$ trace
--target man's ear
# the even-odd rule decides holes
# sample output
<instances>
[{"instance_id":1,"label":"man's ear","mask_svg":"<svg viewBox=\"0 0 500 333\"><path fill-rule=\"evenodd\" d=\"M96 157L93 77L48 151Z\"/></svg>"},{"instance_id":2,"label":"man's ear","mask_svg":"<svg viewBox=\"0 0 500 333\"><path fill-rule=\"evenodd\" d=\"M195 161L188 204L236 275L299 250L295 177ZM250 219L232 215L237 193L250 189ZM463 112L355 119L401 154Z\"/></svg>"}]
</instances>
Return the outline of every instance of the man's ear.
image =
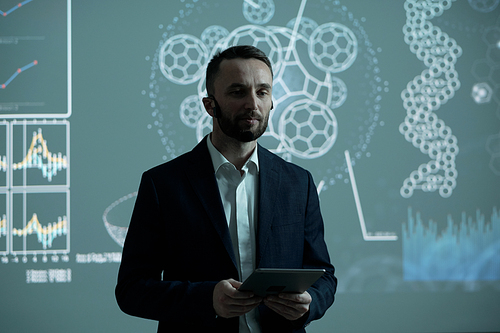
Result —
<instances>
[{"instance_id":1,"label":"man's ear","mask_svg":"<svg viewBox=\"0 0 500 333\"><path fill-rule=\"evenodd\" d=\"M209 97L204 97L203 99L202 97L202 102L207 113L212 117L214 117L214 113L215 103L213 99Z\"/></svg>"}]
</instances>

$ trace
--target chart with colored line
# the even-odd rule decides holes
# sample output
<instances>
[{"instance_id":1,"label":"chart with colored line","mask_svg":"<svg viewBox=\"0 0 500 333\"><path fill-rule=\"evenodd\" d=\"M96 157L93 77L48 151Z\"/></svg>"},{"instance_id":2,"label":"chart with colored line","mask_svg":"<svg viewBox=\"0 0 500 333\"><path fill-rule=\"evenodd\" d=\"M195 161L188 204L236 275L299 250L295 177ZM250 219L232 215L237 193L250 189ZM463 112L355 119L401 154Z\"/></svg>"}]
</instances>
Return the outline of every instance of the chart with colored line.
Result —
<instances>
[{"instance_id":1,"label":"chart with colored line","mask_svg":"<svg viewBox=\"0 0 500 333\"><path fill-rule=\"evenodd\" d=\"M47 2L36 0L28 0L23 2L3 1L0 5L0 53L2 57L0 64L0 117L6 119L47 118L68 118L71 113L71 31L70 0L58 0ZM57 13L57 15L47 15L50 19L50 25L46 20L39 18L47 13Z\"/></svg>"},{"instance_id":2,"label":"chart with colored line","mask_svg":"<svg viewBox=\"0 0 500 333\"><path fill-rule=\"evenodd\" d=\"M15 255L42 254L56 253L65 254L69 252L69 191L64 191L60 192L25 192L12 194L12 212L11 245L10 252Z\"/></svg>"},{"instance_id":3,"label":"chart with colored line","mask_svg":"<svg viewBox=\"0 0 500 333\"><path fill-rule=\"evenodd\" d=\"M16 5L9 9L5 11L1 10L0 11L0 15L4 16L4 17L10 14L19 8L20 8L24 5L34 0L25 0L25 1L17 3Z\"/></svg>"},{"instance_id":4,"label":"chart with colored line","mask_svg":"<svg viewBox=\"0 0 500 333\"><path fill-rule=\"evenodd\" d=\"M21 73L34 66L38 64L38 62L39 61L35 60L34 61L22 67L17 69L14 73L5 83L1 84L1 89L6 89L7 86Z\"/></svg>"},{"instance_id":5,"label":"chart with colored line","mask_svg":"<svg viewBox=\"0 0 500 333\"><path fill-rule=\"evenodd\" d=\"M16 261L17 256L22 256L24 261L27 255L40 255L46 259L46 254L63 255L66 259L69 252L69 240L70 220L69 209L70 205L69 196L69 122L65 120L12 120L14 121L0 123L0 135L6 138L5 144L0 147L0 158L3 178L0 188L0 254L6 255L10 254L14 256L13 260Z\"/></svg>"},{"instance_id":6,"label":"chart with colored line","mask_svg":"<svg viewBox=\"0 0 500 333\"><path fill-rule=\"evenodd\" d=\"M11 165L12 183L12 187L41 186L65 186L69 185L69 123L65 121L44 122L28 121L16 122L12 124L12 161Z\"/></svg>"}]
</instances>

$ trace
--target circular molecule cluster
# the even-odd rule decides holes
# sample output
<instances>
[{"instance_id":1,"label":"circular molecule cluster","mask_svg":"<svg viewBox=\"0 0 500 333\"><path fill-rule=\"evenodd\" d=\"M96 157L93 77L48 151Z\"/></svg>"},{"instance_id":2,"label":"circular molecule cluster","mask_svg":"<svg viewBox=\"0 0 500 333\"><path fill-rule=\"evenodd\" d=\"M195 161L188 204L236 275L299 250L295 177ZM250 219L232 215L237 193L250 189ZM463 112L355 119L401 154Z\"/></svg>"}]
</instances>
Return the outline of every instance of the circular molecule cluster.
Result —
<instances>
[{"instance_id":1,"label":"circular molecule cluster","mask_svg":"<svg viewBox=\"0 0 500 333\"><path fill-rule=\"evenodd\" d=\"M182 34L174 36L165 42L161 48L160 53L160 69L164 76L173 82L180 84L188 84L199 80L202 74L202 69L207 60L208 50L204 43L199 39L190 35Z\"/></svg>"},{"instance_id":2,"label":"circular molecule cluster","mask_svg":"<svg viewBox=\"0 0 500 333\"><path fill-rule=\"evenodd\" d=\"M271 20L274 15L275 11L275 3L271 0L244 0L243 3L243 14L246 19L250 22L254 24L266 24Z\"/></svg>"},{"instance_id":3,"label":"circular molecule cluster","mask_svg":"<svg viewBox=\"0 0 500 333\"><path fill-rule=\"evenodd\" d=\"M306 18L298 23L298 30L311 34L306 36L285 27L263 27L255 25L246 25L238 27L230 32L220 26L210 26L203 31L200 39L195 36L183 34L175 35L166 40L160 51L159 67L166 78L174 83L185 85L198 81L198 94L186 97L180 106L180 118L185 125L196 129L197 140L201 140L211 129L211 119L204 110L199 100L206 95L204 69L209 59L218 51L233 45L253 45L266 53L272 64L275 75L274 82L273 97L277 106L264 137L274 139L274 145L268 146L274 152L306 159L312 159L326 154L335 143L337 136L337 122L333 109L340 107L347 98L347 87L341 79L331 74L347 70L355 60L357 52L357 40L353 32L346 26L335 23L328 23L320 26L312 20ZM322 78L311 74L303 64L303 56L308 56L307 62L326 72Z\"/></svg>"},{"instance_id":4,"label":"circular molecule cluster","mask_svg":"<svg viewBox=\"0 0 500 333\"><path fill-rule=\"evenodd\" d=\"M400 126L400 131L408 142L410 142L424 154L428 155L432 159L427 163L420 165L404 182L400 192L403 197L408 198L412 196L415 190L430 192L438 190L441 197L450 197L456 185L457 174L455 159L459 150L456 136L452 135L452 130L434 113L453 96L460 86L455 65L457 58L461 56L462 50L458 44L438 27L433 25L430 21L433 17L440 15L451 6L451 0L443 0L432 2L411 0L404 3L407 14L407 20L403 30L405 37L405 42L410 46L410 50L428 67L410 82L401 95L407 115L404 121Z\"/></svg>"},{"instance_id":5,"label":"circular molecule cluster","mask_svg":"<svg viewBox=\"0 0 500 333\"><path fill-rule=\"evenodd\" d=\"M337 136L337 121L334 114L327 106L322 103L308 99L304 100L299 100L289 105L281 116L280 125L280 132L285 134L284 144L289 152L296 156L304 158L313 158L324 155L334 144Z\"/></svg>"},{"instance_id":6,"label":"circular molecule cluster","mask_svg":"<svg viewBox=\"0 0 500 333\"><path fill-rule=\"evenodd\" d=\"M302 16L291 18L285 26L272 25L264 26L266 20L272 18L261 9L274 7L274 1L243 0L243 16L249 24L238 24L231 30L219 25L208 25L199 36L192 34L193 21L204 19L204 15L215 10L223 15L218 1L201 3L196 0L183 0L177 16L173 17L171 24L158 26L163 30L161 41L153 57L146 57L147 61L151 60L151 71L149 89L141 92L150 98L151 115L154 119L147 129L155 129L165 150L164 160L176 157L188 147L183 141L190 140L177 125L182 124L195 130L195 139L200 140L212 130L212 119L205 111L200 101L206 95L204 71L209 60L219 49L238 44L249 44L261 48L270 58L273 68L273 96L274 108L270 116L267 130L259 140L260 144L289 161L294 158L315 159L324 156L328 158L326 170L323 164L312 163L311 169L321 179L319 189L324 191L338 182L349 183L347 163L344 151L349 150L356 161L370 154L369 147L376 128L385 124L380 117L382 93L388 92L388 81L382 82L377 56L381 49L374 49L362 24L364 18L358 19L343 5L336 0L319 4L327 16L326 22L343 22L334 24L318 24L314 19ZM349 112L341 109L347 99L348 87L343 78L349 68L351 74L361 78L353 81L356 86ZM296 101L316 101L309 107L321 113L310 118L303 117L304 112L293 112L289 105L300 109L302 105ZM186 86L186 96L176 93L179 89L165 82ZM343 136L339 141L337 124L341 124ZM177 105L178 110L177 117L170 110Z\"/></svg>"},{"instance_id":7,"label":"circular molecule cluster","mask_svg":"<svg viewBox=\"0 0 500 333\"><path fill-rule=\"evenodd\" d=\"M219 40L228 36L229 32L226 28L217 25L213 25L208 27L202 32L201 37L202 42L210 49L214 47Z\"/></svg>"},{"instance_id":8,"label":"circular molecule cluster","mask_svg":"<svg viewBox=\"0 0 500 333\"><path fill-rule=\"evenodd\" d=\"M332 22L321 25L314 30L310 38L309 51L313 55L312 60L317 67L330 72L338 72L343 71L351 65L355 61L357 54L357 39L351 30L342 24Z\"/></svg>"}]
</instances>

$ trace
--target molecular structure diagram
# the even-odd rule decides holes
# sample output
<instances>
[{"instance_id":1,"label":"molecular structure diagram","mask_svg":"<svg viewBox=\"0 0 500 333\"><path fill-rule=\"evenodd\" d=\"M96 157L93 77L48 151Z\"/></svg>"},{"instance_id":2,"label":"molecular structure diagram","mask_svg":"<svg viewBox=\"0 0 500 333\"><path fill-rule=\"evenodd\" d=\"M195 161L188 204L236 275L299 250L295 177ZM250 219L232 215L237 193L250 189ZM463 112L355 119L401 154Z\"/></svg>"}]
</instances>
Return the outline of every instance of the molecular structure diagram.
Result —
<instances>
[{"instance_id":1,"label":"molecular structure diagram","mask_svg":"<svg viewBox=\"0 0 500 333\"><path fill-rule=\"evenodd\" d=\"M472 70L472 74L478 82L472 88L471 96L477 104L483 104L491 102L493 98L498 105L497 110L497 115L500 119L500 98L499 94L493 94L500 89L500 26L495 26L487 29L483 34L482 38L487 46L486 57L482 59L478 59L473 63Z\"/></svg>"},{"instance_id":2,"label":"molecular structure diagram","mask_svg":"<svg viewBox=\"0 0 500 333\"><path fill-rule=\"evenodd\" d=\"M438 27L434 25L429 21L451 7L453 0L441 0L432 2L417 0L407 0L404 5L407 15L407 20L403 29L405 42L409 45L410 49L427 67L422 73L409 82L401 95L407 115L404 121L399 128L400 132L404 137L424 154L428 155L431 160L421 165L406 178L400 191L401 195L406 198L411 197L416 189L428 192L438 191L440 195L445 198L450 196L456 186L457 172L455 165L455 159L459 151L457 139L450 127L445 124L443 120L439 119L435 112L452 97L461 86L455 66L457 59L462 53L461 47L451 38Z\"/></svg>"},{"instance_id":3,"label":"molecular structure diagram","mask_svg":"<svg viewBox=\"0 0 500 333\"><path fill-rule=\"evenodd\" d=\"M216 52L234 45L253 45L266 53L273 66L274 77L273 100L275 107L270 116L268 127L262 138L265 146L272 151L290 160L292 156L304 159L313 159L324 155L334 146L338 133L338 125L334 110L340 107L347 98L347 85L333 74L347 70L355 62L358 48L356 36L347 26L332 22L320 25L306 17L302 17L296 25L296 19L292 19L285 27L270 26L266 27L254 24L241 26L231 31L219 25L208 26L199 37L187 34L177 34L165 41L160 50L159 57L159 66L163 75L171 82L180 85L198 84L196 93L188 96L180 103L179 112L183 124L195 130L198 142L211 131L212 119L205 111L200 99L206 95L205 82L205 69L209 60ZM270 11L261 11L259 16L251 2L244 1L243 12L249 22L261 24L270 20ZM260 1L262 6L273 7L272 1Z\"/></svg>"}]
</instances>

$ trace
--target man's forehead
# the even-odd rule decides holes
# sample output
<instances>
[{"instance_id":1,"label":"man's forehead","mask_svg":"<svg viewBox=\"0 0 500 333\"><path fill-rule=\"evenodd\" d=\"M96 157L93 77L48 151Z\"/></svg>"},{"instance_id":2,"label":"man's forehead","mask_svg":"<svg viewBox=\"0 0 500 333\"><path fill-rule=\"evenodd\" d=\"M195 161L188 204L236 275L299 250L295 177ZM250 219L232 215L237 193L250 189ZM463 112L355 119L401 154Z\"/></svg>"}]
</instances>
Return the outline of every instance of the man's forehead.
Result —
<instances>
[{"instance_id":1,"label":"man's forehead","mask_svg":"<svg viewBox=\"0 0 500 333\"><path fill-rule=\"evenodd\" d=\"M225 59L220 63L219 72L216 79L220 78L224 80L226 84L232 85L235 84L243 84L242 79L253 77L254 78L258 77L260 80L259 84L263 84L272 85L272 76L271 71L267 65L261 60L253 58L248 59L240 58L233 59ZM226 81L230 78L230 82Z\"/></svg>"}]
</instances>

